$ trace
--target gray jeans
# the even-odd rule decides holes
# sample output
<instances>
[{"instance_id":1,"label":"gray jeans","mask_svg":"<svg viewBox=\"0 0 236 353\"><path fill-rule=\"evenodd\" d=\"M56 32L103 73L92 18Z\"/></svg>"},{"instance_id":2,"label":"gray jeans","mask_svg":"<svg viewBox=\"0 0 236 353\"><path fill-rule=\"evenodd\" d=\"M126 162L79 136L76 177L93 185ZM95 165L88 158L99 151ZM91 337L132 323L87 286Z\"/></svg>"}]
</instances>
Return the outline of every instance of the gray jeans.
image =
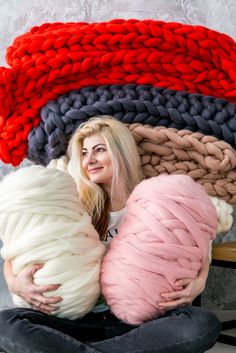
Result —
<instances>
[{"instance_id":1,"label":"gray jeans","mask_svg":"<svg viewBox=\"0 0 236 353\"><path fill-rule=\"evenodd\" d=\"M73 321L61 319L38 312L31 309L19 308L10 309L0 312L0 350L10 353L202 353L209 349L215 342L220 332L220 324L214 313L199 307L188 306L176 309L171 311L164 317L153 320L137 327L125 324L116 318L108 311L101 313L90 313L82 319Z\"/></svg>"}]
</instances>

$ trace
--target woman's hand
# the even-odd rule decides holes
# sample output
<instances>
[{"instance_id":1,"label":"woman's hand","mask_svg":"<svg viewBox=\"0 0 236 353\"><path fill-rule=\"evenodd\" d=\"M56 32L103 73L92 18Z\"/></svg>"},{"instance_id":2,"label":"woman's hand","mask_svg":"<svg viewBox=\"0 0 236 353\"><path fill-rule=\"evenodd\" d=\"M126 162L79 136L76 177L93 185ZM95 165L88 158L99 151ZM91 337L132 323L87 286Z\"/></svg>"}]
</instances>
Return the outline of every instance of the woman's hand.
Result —
<instances>
[{"instance_id":1,"label":"woman's hand","mask_svg":"<svg viewBox=\"0 0 236 353\"><path fill-rule=\"evenodd\" d=\"M190 305L197 296L202 293L205 287L206 282L209 270L209 259L207 258L203 265L203 266L199 273L197 277L193 279L182 279L175 282L176 291L163 293L161 295L164 301L159 303L160 308L166 310L171 310L177 307L181 306Z\"/></svg>"},{"instance_id":2,"label":"woman's hand","mask_svg":"<svg viewBox=\"0 0 236 353\"><path fill-rule=\"evenodd\" d=\"M14 275L12 271L12 267L10 261L5 261L4 268L4 272L7 284L10 292L19 296L26 302L34 309L42 312L47 314L51 314L54 311L59 309L59 307L54 305L58 303L63 299L60 297L48 297L44 296L44 293L56 290L61 286L59 285L38 285L34 284L33 278L36 271L37 271L43 267L43 264L36 264L29 268L27 268L18 273L18 275Z\"/></svg>"}]
</instances>

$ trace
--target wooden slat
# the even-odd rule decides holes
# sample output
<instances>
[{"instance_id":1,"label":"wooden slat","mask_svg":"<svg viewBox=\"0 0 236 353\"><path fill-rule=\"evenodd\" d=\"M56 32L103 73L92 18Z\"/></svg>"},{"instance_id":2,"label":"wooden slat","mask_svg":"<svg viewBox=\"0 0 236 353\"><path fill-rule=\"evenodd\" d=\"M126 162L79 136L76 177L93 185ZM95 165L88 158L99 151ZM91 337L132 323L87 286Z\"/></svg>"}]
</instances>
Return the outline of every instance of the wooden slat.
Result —
<instances>
[{"instance_id":1,"label":"wooden slat","mask_svg":"<svg viewBox=\"0 0 236 353\"><path fill-rule=\"evenodd\" d=\"M218 244L213 246L212 257L213 259L218 260L227 261L236 262L236 241L232 241L234 242L229 242Z\"/></svg>"}]
</instances>

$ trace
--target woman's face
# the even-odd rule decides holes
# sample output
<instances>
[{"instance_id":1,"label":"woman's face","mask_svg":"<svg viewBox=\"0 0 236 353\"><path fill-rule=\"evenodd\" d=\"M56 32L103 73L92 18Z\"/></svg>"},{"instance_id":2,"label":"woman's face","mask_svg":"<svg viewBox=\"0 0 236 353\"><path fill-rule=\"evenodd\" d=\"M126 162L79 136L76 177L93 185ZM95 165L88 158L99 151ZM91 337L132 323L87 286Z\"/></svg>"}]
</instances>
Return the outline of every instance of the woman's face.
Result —
<instances>
[{"instance_id":1,"label":"woman's face","mask_svg":"<svg viewBox=\"0 0 236 353\"><path fill-rule=\"evenodd\" d=\"M82 166L91 181L97 184L101 184L105 190L110 191L112 180L113 171L112 168L112 162L108 152L105 141L101 134L98 133L85 138L83 142L82 154L83 158L82 162Z\"/></svg>"}]
</instances>

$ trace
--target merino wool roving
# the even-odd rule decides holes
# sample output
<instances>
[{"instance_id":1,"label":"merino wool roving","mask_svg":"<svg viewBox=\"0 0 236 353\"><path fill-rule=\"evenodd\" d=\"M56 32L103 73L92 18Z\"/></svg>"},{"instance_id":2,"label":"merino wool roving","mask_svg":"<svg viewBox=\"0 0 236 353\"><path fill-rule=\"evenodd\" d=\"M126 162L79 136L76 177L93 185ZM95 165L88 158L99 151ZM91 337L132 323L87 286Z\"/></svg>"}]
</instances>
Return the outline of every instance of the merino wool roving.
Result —
<instances>
[{"instance_id":1,"label":"merino wool roving","mask_svg":"<svg viewBox=\"0 0 236 353\"><path fill-rule=\"evenodd\" d=\"M105 251L105 247L100 240L98 234L92 224L90 216L84 211L80 203L76 185L71 176L61 171L38 166L30 166L18 170L6 176L0 184L0 232L3 245L1 252L2 257L7 260L11 260L14 274L18 273L23 269L35 263L44 263L43 267L34 274L34 282L39 285L54 284L62 284L57 290L45 293L49 296L60 296L64 299L60 304L60 309L54 312L56 316L73 320L82 317L93 308L100 294L100 276L101 262ZM29 307L20 297L13 295L14 302L18 306Z\"/></svg>"},{"instance_id":2,"label":"merino wool roving","mask_svg":"<svg viewBox=\"0 0 236 353\"><path fill-rule=\"evenodd\" d=\"M113 313L124 322L137 325L164 314L164 311L160 309L158 303L162 301L161 293L175 290L175 281L179 279L196 277L209 252L209 243L216 235L217 217L215 208L202 186L195 182L189 176L177 175L162 175L142 181L134 190L127 201L127 213L116 237L112 240L109 250L105 256L102 265L101 276L102 292Z\"/></svg>"}]
</instances>

